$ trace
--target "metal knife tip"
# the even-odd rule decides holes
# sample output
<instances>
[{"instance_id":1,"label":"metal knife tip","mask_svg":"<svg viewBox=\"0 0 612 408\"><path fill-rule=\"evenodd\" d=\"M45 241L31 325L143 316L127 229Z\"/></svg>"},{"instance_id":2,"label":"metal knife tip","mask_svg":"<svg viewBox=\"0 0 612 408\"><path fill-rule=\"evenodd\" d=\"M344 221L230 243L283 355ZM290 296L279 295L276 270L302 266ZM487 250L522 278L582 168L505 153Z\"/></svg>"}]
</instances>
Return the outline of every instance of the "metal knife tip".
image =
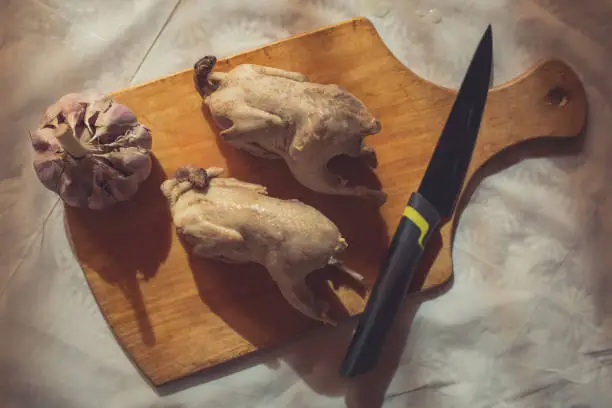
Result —
<instances>
[{"instance_id":1,"label":"metal knife tip","mask_svg":"<svg viewBox=\"0 0 612 408\"><path fill-rule=\"evenodd\" d=\"M492 49L493 44L493 40L492 27L490 23L484 33L483 39L487 44L490 49Z\"/></svg>"},{"instance_id":2,"label":"metal knife tip","mask_svg":"<svg viewBox=\"0 0 612 408\"><path fill-rule=\"evenodd\" d=\"M492 27L489 23L482 38L485 41L489 43L493 42L492 41Z\"/></svg>"},{"instance_id":3,"label":"metal knife tip","mask_svg":"<svg viewBox=\"0 0 612 408\"><path fill-rule=\"evenodd\" d=\"M489 60L492 65L493 43L492 32L492 28L491 24L488 24L486 29L481 39L477 48L476 54L480 54L480 58L486 55L486 60ZM490 74L490 80L489 87L492 85L491 80L492 82L492 77Z\"/></svg>"}]
</instances>

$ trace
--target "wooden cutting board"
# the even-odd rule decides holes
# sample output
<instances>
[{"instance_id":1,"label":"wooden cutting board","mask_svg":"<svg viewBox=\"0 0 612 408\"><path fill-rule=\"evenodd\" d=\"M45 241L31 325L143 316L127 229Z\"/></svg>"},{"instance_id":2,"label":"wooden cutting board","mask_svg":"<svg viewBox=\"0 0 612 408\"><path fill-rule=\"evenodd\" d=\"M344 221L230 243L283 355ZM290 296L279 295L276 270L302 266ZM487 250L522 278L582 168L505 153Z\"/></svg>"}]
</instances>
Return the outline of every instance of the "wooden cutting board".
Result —
<instances>
[{"instance_id":1,"label":"wooden cutting board","mask_svg":"<svg viewBox=\"0 0 612 408\"><path fill-rule=\"evenodd\" d=\"M155 161L153 173L132 200L101 212L66 208L66 223L73 247L94 295L116 338L146 376L156 385L304 335L320 324L303 317L286 303L264 269L256 265L232 265L190 257L175 233L168 209L158 185L181 164L226 167L225 175L268 186L271 196L297 198L321 210L338 225L350 244L343 260L366 277L368 290L373 282L409 194L417 188L454 99L455 91L438 86L415 75L398 61L384 45L370 21L357 18L220 60L215 69L225 71L246 62L306 73L312 81L339 84L362 100L381 122L383 131L366 139L378 152L379 165L375 173L389 200L380 208L357 198L326 196L308 191L295 182L281 161L266 161L219 143L215 128L193 84L191 69L113 94L117 101L131 107L140 121L152 130ZM584 88L571 68L559 60L547 60L515 80L491 90L469 174L506 147L537 136L555 137L553 144L581 133L587 116ZM323 270L312 275L309 284L333 305L332 316L341 321L362 311L367 293L354 287L334 286L343 280L332 270ZM445 225L434 249L429 251L419 279L421 291L440 286L452 276L451 239L452 223ZM334 164L353 181L372 183L354 162L340 161ZM505 52L498 46L493 53Z\"/></svg>"}]
</instances>

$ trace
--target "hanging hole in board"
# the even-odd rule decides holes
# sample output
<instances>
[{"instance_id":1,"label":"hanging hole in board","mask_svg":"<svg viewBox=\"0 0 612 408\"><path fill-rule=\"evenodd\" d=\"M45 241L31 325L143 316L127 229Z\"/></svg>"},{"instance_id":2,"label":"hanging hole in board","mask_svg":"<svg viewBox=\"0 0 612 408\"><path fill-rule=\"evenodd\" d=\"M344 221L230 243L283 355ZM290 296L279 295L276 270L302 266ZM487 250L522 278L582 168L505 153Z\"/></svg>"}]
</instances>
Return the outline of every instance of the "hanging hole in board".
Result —
<instances>
[{"instance_id":1,"label":"hanging hole in board","mask_svg":"<svg viewBox=\"0 0 612 408\"><path fill-rule=\"evenodd\" d=\"M560 87L555 87L550 90L547 95L546 98L547 103L553 106L560 107L566 105L569 101L569 96L568 92L564 89Z\"/></svg>"}]
</instances>

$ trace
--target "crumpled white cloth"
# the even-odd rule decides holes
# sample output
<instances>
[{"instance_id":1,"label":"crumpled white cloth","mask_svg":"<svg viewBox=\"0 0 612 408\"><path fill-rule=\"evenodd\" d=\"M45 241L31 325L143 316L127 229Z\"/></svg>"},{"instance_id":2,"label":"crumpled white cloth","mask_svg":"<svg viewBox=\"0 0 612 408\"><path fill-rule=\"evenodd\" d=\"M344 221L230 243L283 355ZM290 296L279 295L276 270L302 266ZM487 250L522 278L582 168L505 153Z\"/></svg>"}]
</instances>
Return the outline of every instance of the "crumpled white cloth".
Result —
<instances>
[{"instance_id":1,"label":"crumpled white cloth","mask_svg":"<svg viewBox=\"0 0 612 408\"><path fill-rule=\"evenodd\" d=\"M612 44L609 40L612 3L563 0L410 0L272 0L246 1L0 0L0 153L0 407L21 407L366 407L612 407L612 254L609 243L612 233L611 164L607 163L612 151L612 81L608 72L612 62ZM589 100L589 120L584 151L576 155L527 159L482 180L462 217L455 244L455 283L448 293L419 305L416 299L409 300L376 372L354 380L340 379L336 373L355 322L320 331L307 338L206 375L196 375L157 390L148 384L115 342L70 251L63 226L62 205L35 179L27 131L35 125L40 112L64 93L92 88L107 92L188 68L200 56L209 53L223 56L358 15L369 17L392 52L415 73L444 86L457 87L485 24L493 24L496 85L522 73L542 57L560 57L573 66L585 83Z\"/></svg>"}]
</instances>

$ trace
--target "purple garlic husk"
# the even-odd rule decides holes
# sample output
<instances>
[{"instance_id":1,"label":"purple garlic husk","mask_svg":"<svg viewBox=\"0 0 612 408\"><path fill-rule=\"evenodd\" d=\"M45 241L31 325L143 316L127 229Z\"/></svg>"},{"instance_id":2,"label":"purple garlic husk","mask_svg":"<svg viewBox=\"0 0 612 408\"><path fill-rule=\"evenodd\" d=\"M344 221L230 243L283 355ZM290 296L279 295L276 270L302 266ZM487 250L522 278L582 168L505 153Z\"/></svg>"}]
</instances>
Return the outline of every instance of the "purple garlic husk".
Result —
<instances>
[{"instance_id":1,"label":"purple garlic husk","mask_svg":"<svg viewBox=\"0 0 612 408\"><path fill-rule=\"evenodd\" d=\"M137 121L135 114L127 107L114 101L111 97L97 92L66 94L43 112L38 129L31 134L31 142L35 153L34 168L39 179L44 186L57 194L68 206L81 207L99 210L129 199L138 191L139 185L150 176L152 163L150 153L152 142L150 130Z\"/></svg>"}]
</instances>

